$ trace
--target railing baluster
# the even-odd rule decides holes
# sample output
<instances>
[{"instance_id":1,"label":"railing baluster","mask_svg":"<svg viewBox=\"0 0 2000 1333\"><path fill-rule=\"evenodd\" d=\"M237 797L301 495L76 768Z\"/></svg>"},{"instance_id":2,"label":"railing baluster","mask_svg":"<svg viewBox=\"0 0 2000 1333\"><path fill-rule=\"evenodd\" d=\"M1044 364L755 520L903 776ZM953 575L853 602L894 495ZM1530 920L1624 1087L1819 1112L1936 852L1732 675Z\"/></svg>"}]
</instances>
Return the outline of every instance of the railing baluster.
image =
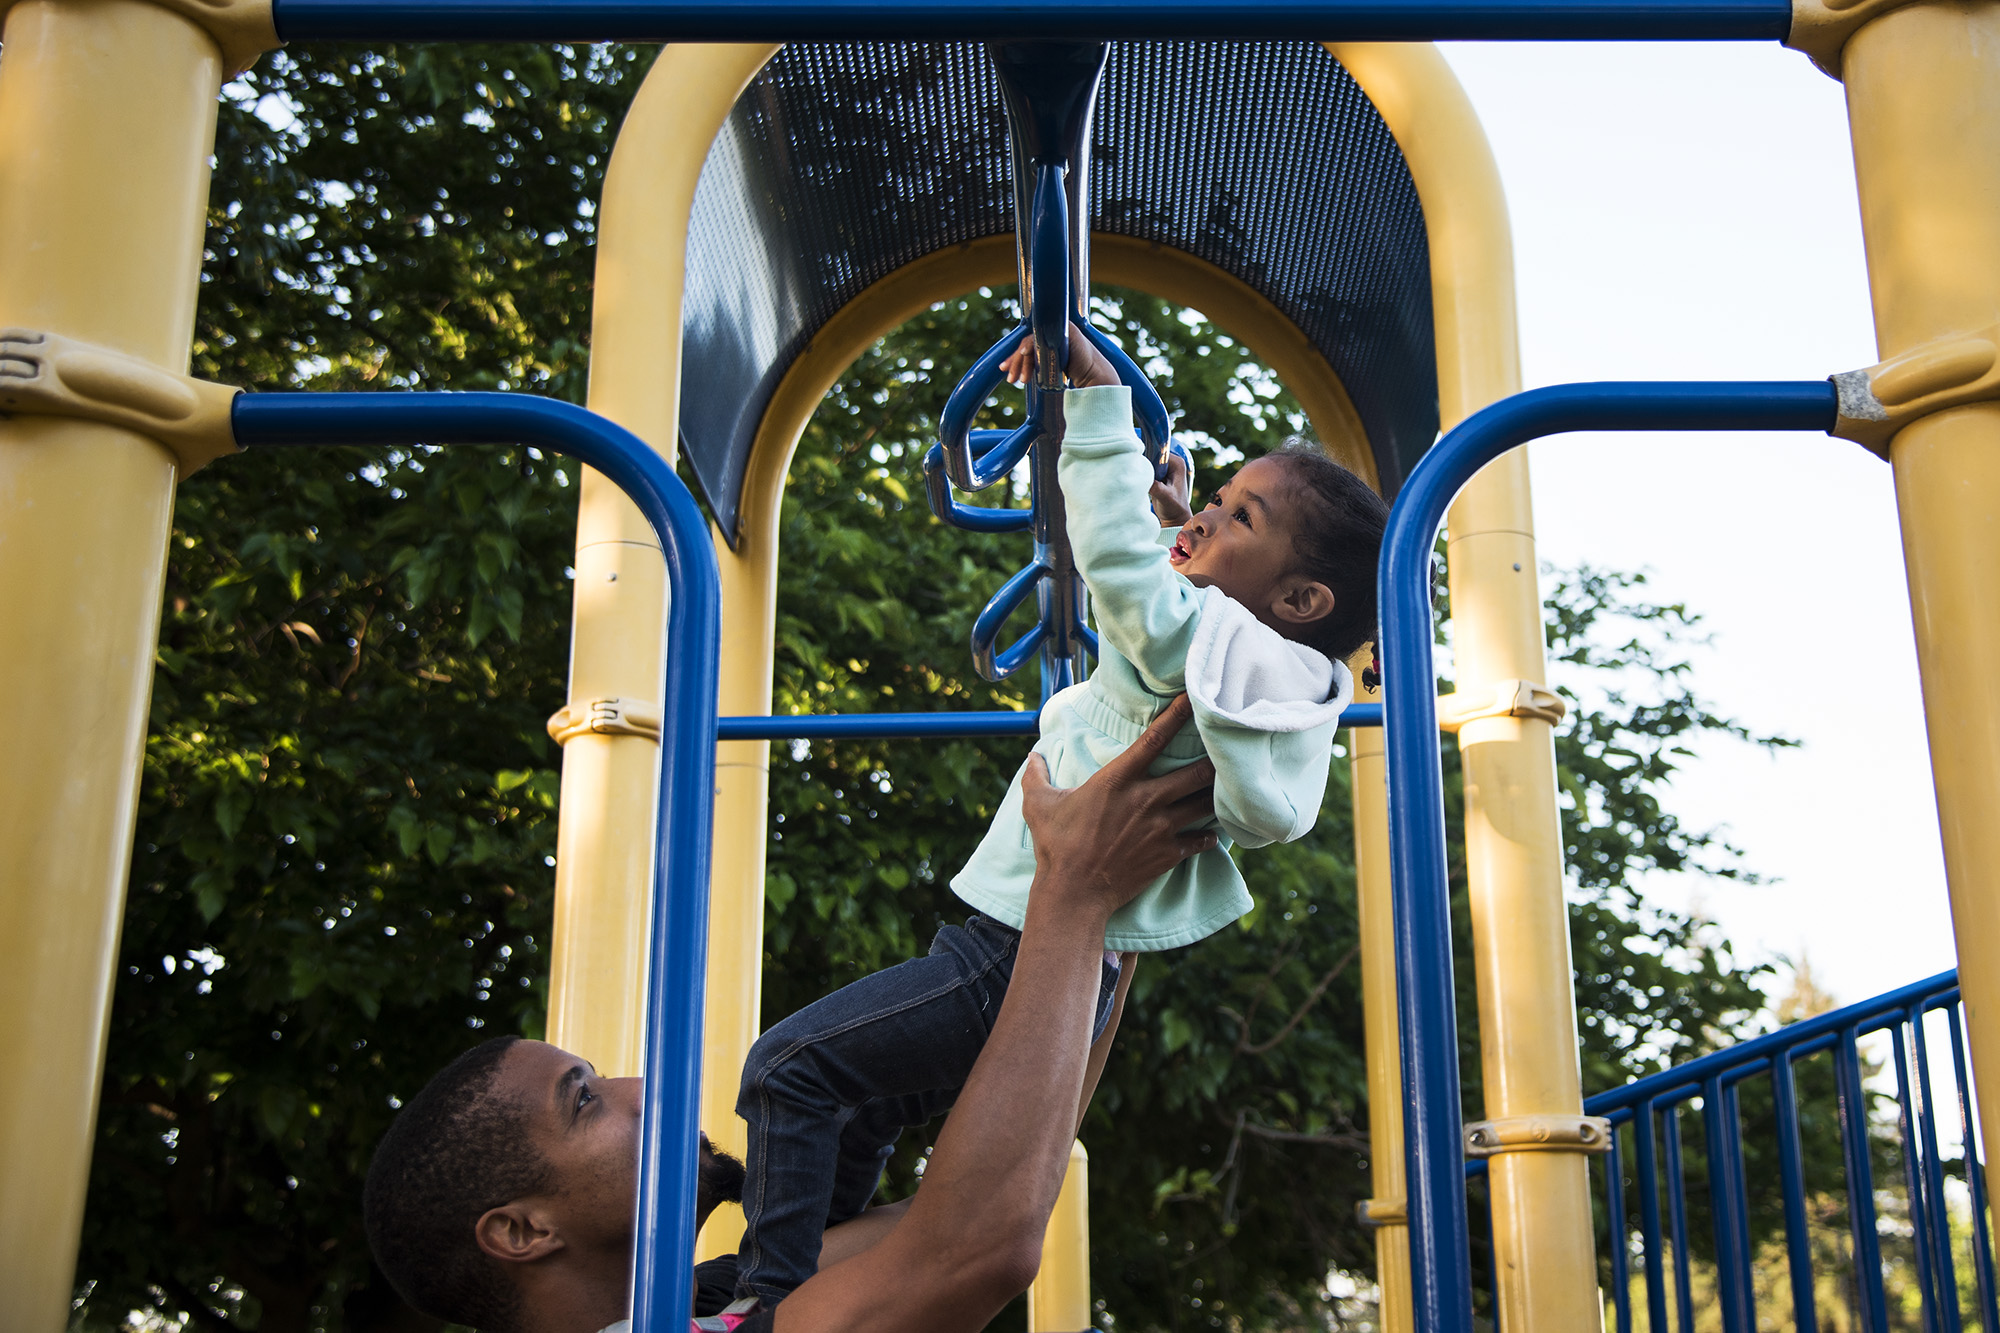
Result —
<instances>
[{"instance_id":1,"label":"railing baluster","mask_svg":"<svg viewBox=\"0 0 2000 1333\"><path fill-rule=\"evenodd\" d=\"M1628 1255L1628 1236L1623 1179L1623 1156L1615 1126L1610 1136L1610 1147L1604 1158L1607 1182L1606 1201L1608 1249L1611 1271L1612 1293L1616 1318L1616 1333L1633 1333Z\"/></svg>"},{"instance_id":2,"label":"railing baluster","mask_svg":"<svg viewBox=\"0 0 2000 1333\"><path fill-rule=\"evenodd\" d=\"M1686 1190L1679 1117L1680 1103L1678 1099L1666 1104L1664 1110L1663 1155L1668 1191L1669 1221L1674 1257L1675 1299L1679 1333L1695 1333L1691 1286L1691 1263L1688 1245Z\"/></svg>"},{"instance_id":3,"label":"railing baluster","mask_svg":"<svg viewBox=\"0 0 2000 1333\"><path fill-rule=\"evenodd\" d=\"M1703 1080L1703 1110L1717 1260L1718 1289L1724 1333L1754 1333L1755 1325L1748 1239L1747 1212L1740 1147L1741 1129L1733 1083L1726 1086L1720 1073Z\"/></svg>"},{"instance_id":4,"label":"railing baluster","mask_svg":"<svg viewBox=\"0 0 2000 1333\"><path fill-rule=\"evenodd\" d=\"M1996 1288L1986 1186L1983 1173L1983 1155L1976 1126L1967 1067L1962 1018L1962 1003L1955 994L1944 1008L1950 1033L1964 1148L1964 1161L1971 1200L1973 1259L1979 1295L1982 1326L1986 1333L2000 1331L2000 1306L1996 1306Z\"/></svg>"},{"instance_id":5,"label":"railing baluster","mask_svg":"<svg viewBox=\"0 0 2000 1333\"><path fill-rule=\"evenodd\" d=\"M1888 1333L1880 1244L1875 1206L1867 1095L1862 1086L1857 1027L1843 1029L1835 1053L1839 1114L1845 1165L1848 1213L1853 1249L1853 1263L1862 1333Z\"/></svg>"},{"instance_id":6,"label":"railing baluster","mask_svg":"<svg viewBox=\"0 0 2000 1333\"><path fill-rule=\"evenodd\" d=\"M1648 1316L1648 1333L1667 1333L1666 1314L1666 1296L1661 1256L1661 1217L1654 1123L1655 1108L1651 1102L1643 1102L1634 1109L1634 1166L1639 1205Z\"/></svg>"},{"instance_id":7,"label":"railing baluster","mask_svg":"<svg viewBox=\"0 0 2000 1333\"><path fill-rule=\"evenodd\" d=\"M1915 1053L1915 1074L1914 1101L1922 1168L1926 1184L1925 1211L1933 1255L1933 1275L1940 1311L1940 1324L1945 1333L1960 1333L1962 1323L1949 1219L1949 1208L1944 1189L1943 1166L1938 1142L1935 1098L1933 1089L1923 1003L1917 1002L1909 1008L1908 1017Z\"/></svg>"},{"instance_id":8,"label":"railing baluster","mask_svg":"<svg viewBox=\"0 0 2000 1333\"><path fill-rule=\"evenodd\" d=\"M1925 1221L1928 1214L1925 1196L1927 1184L1918 1147L1912 1082L1908 1056L1908 1016L1906 1012L1890 1030L1894 1037L1893 1049L1899 1111L1898 1125L1925 1333L1941 1333L1938 1295L1934 1282L1930 1239Z\"/></svg>"},{"instance_id":9,"label":"railing baluster","mask_svg":"<svg viewBox=\"0 0 2000 1333\"><path fill-rule=\"evenodd\" d=\"M1796 1333L1816 1333L1817 1324L1810 1237L1807 1221L1803 1165L1794 1068L1790 1054L1779 1051L1772 1056L1771 1079L1779 1142L1780 1169L1788 1264Z\"/></svg>"}]
</instances>

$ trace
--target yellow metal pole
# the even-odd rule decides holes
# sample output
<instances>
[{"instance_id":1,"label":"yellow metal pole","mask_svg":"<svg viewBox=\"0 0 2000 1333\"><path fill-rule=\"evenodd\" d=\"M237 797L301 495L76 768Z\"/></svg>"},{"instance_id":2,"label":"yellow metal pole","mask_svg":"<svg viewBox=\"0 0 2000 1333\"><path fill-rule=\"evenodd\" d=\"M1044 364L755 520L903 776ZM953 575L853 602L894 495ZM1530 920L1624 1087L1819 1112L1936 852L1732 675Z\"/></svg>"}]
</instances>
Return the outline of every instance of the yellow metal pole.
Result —
<instances>
[{"instance_id":1,"label":"yellow metal pole","mask_svg":"<svg viewBox=\"0 0 2000 1333\"><path fill-rule=\"evenodd\" d=\"M125 429L82 420L22 415L0 422L0 734L0 938L10 942L0 993L0 1189L0 1330L55 1333L67 1325L129 858L176 471L170 450ZM167 8L134 0L29 0L6 9L0 77L0 327L40 328L130 355L178 376L187 372L222 55L204 28Z\"/></svg>"},{"instance_id":2,"label":"yellow metal pole","mask_svg":"<svg viewBox=\"0 0 2000 1333\"><path fill-rule=\"evenodd\" d=\"M632 502L595 472L584 469L579 508L569 704L550 724L564 744L549 1026L550 1040L590 1058L607 1074L635 1074L641 1069L645 950L658 760L657 720L633 722L628 708L656 720L666 596L663 558L652 533ZM599 231L589 406L637 433L668 458L676 456L684 253L692 198L708 148L744 86L776 48L760 44L665 47L634 101L607 170ZM741 997L710 975L708 1032L711 1046L719 1017L727 1024ZM712 928L729 937L733 899L724 899ZM716 846L718 881L733 848L723 836Z\"/></svg>"},{"instance_id":3,"label":"yellow metal pole","mask_svg":"<svg viewBox=\"0 0 2000 1333\"><path fill-rule=\"evenodd\" d=\"M1372 1198L1362 1206L1362 1219L1375 1230L1381 1333L1409 1333L1413 1319L1411 1291L1393 906L1391 890L1384 735L1379 727L1349 732L1369 1119ZM1356 702L1380 703L1382 691L1357 685Z\"/></svg>"},{"instance_id":4,"label":"yellow metal pole","mask_svg":"<svg viewBox=\"0 0 2000 1333\"><path fill-rule=\"evenodd\" d=\"M1465 720L1458 731L1465 779L1466 836L1487 1118L1581 1115L1580 1075L1550 720L1498 706ZM1423 203L1431 254L1441 417L1446 429L1520 386L1509 223L1498 173L1470 102L1436 50L1422 45L1333 44L1330 48L1357 79L1398 139ZM1519 449L1483 469L1454 503L1447 521L1457 695L1460 700L1512 699L1507 682L1542 682L1546 672L1526 452ZM1586 1163L1576 1152L1507 1152L1489 1164L1501 1325L1518 1329L1583 1329L1600 1323Z\"/></svg>"},{"instance_id":5,"label":"yellow metal pole","mask_svg":"<svg viewBox=\"0 0 2000 1333\"><path fill-rule=\"evenodd\" d=\"M1027 1333L1080 1333L1094 1327L1090 1277L1088 1182L1088 1154L1080 1141L1072 1145L1066 1174L1044 1237L1042 1267L1027 1293Z\"/></svg>"},{"instance_id":6,"label":"yellow metal pole","mask_svg":"<svg viewBox=\"0 0 2000 1333\"><path fill-rule=\"evenodd\" d=\"M1935 413L1904 427L1891 444L1937 798L1990 1186L2000 1189L2000 1061L2000 966L2000 899L2000 695L1992 670L2000 649L2000 404L1988 402ZM2000 312L2000 194L1993 165L2000 160L2000 7L1990 3L1920 3L1894 9L1861 25L1829 61L1845 82L1880 355L1887 360L1988 327Z\"/></svg>"}]
</instances>

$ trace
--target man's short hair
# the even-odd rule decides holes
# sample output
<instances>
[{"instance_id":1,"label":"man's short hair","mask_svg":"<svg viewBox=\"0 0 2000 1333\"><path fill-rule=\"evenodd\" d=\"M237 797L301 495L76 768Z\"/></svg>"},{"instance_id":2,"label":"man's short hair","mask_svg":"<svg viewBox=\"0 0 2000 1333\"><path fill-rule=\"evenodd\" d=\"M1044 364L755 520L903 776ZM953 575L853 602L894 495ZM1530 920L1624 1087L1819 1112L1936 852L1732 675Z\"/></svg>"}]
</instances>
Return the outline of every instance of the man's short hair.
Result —
<instances>
[{"instance_id":1,"label":"man's short hair","mask_svg":"<svg viewBox=\"0 0 2000 1333\"><path fill-rule=\"evenodd\" d=\"M530 1144L527 1101L502 1094L495 1086L501 1063L517 1037L499 1037L466 1051L438 1074L400 1110L375 1152L364 1186L364 1228L379 1267L406 1302L431 1317L496 1333L508 1333L518 1312L518 1293L509 1275L475 1243L475 1224L484 1212L520 1198L548 1192L553 1168Z\"/></svg>"}]
</instances>

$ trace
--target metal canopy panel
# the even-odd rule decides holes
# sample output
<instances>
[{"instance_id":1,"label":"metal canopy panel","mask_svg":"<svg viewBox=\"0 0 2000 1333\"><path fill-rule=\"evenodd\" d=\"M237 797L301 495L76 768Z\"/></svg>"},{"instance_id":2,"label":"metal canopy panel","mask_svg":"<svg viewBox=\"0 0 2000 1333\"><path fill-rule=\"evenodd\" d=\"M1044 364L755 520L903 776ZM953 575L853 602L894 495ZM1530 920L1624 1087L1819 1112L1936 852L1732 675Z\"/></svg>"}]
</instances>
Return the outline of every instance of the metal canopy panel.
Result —
<instances>
[{"instance_id":1,"label":"metal canopy panel","mask_svg":"<svg viewBox=\"0 0 2000 1333\"><path fill-rule=\"evenodd\" d=\"M1013 229L1006 131L998 83L980 46L962 43L809 44L786 46L745 91L710 151L697 188L688 238L681 444L724 531L734 537L743 474L756 428L779 380L820 327L867 286L927 254ZM1341 378L1366 430L1384 489L1391 496L1438 429L1428 253L1421 206L1398 146L1365 94L1324 48L1314 43L1144 42L1113 44L1098 105L1091 185L1092 228L1190 252L1239 278L1293 319Z\"/></svg>"}]
</instances>

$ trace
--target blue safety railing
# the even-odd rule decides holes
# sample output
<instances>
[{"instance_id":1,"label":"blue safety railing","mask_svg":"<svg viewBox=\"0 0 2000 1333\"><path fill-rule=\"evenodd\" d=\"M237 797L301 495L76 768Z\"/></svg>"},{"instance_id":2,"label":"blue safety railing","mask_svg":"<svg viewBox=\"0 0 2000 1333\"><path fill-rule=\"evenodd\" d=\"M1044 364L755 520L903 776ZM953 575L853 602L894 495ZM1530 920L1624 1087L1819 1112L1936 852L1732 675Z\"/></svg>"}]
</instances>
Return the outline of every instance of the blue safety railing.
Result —
<instances>
[{"instance_id":1,"label":"blue safety railing","mask_svg":"<svg viewBox=\"0 0 2000 1333\"><path fill-rule=\"evenodd\" d=\"M1632 1265L1643 1274L1646 1333L1694 1333L1696 1264L1690 1236L1689 1171L1682 1141L1681 1114L1699 1112L1704 1153L1708 1243L1724 1333L1788 1325L1799 1333L1815 1333L1822 1323L1819 1295L1827 1266L1843 1269L1844 1310L1832 1326L1888 1333L1890 1320L1878 1199L1890 1193L1890 1182L1876 1180L1875 1150L1890 1133L1872 1113L1862 1040L1879 1032L1888 1036L1894 1088L1894 1128L1923 1333L1960 1333L1968 1294L1981 1329L1999 1328L1987 1201L1967 1067L1963 1015L1955 973L1947 972L1862 1003L1823 1014L1589 1099L1585 1114L1608 1117L1614 1129L1601 1173L1616 1333L1634 1330ZM1758 1309L1741 1091L1754 1080L1769 1086L1773 1130L1762 1147L1777 1160L1790 1307ZM1808 1188L1803 1117L1823 1117L1837 1112L1849 1250L1834 1265L1815 1264L1809 1199L1829 1193L1824 1167ZM1968 1292L1956 1253L1947 1176L1963 1181L1972 1283ZM1950 1050L1951 1096L1940 1099L1927 1015L1940 1014ZM1832 1079L1815 1103L1801 1099L1799 1081L1803 1061L1829 1055ZM1939 1134L1954 1102L1960 1154L1946 1158Z\"/></svg>"},{"instance_id":2,"label":"blue safety railing","mask_svg":"<svg viewBox=\"0 0 2000 1333\"><path fill-rule=\"evenodd\" d=\"M955 0L272 0L273 22L283 40L744 42L749 41L927 40L1274 39L1403 41L1464 40L1784 40L1793 13L1787 0L1256 0L1000 0L984 5Z\"/></svg>"},{"instance_id":3,"label":"blue safety railing","mask_svg":"<svg viewBox=\"0 0 2000 1333\"><path fill-rule=\"evenodd\" d=\"M1440 746L1438 737L1430 569L1435 538L1451 500L1481 467L1531 439L1569 431L1831 430L1837 418L1835 390L1828 381L1805 382L1576 384L1533 390L1492 405L1454 428L1413 467L1391 511L1378 574L1394 909L1405 1123L1409 1230L1415 1326L1424 1333L1472 1333L1470 1265Z\"/></svg>"},{"instance_id":4,"label":"blue safety railing","mask_svg":"<svg viewBox=\"0 0 2000 1333\"><path fill-rule=\"evenodd\" d=\"M580 407L523 395L495 393L277 393L238 396L232 409L236 440L245 447L518 443L565 454L597 469L632 498L660 538L671 592L667 626L660 784L645 1021L645 1078L633 1308L635 1333L684 1325L691 1302L699 1078L706 948L720 615L719 579L707 523L670 464L630 432Z\"/></svg>"}]
</instances>

